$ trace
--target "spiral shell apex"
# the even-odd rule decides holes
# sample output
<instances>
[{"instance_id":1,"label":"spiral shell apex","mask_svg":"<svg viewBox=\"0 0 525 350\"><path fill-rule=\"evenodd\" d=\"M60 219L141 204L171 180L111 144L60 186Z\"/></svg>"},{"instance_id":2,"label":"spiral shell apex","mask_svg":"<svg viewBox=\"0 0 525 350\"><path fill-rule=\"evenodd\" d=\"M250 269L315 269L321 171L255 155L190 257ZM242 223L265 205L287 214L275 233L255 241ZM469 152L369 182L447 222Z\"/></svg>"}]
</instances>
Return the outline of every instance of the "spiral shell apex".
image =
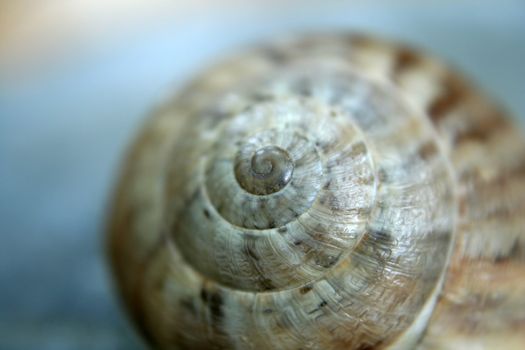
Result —
<instances>
[{"instance_id":1,"label":"spiral shell apex","mask_svg":"<svg viewBox=\"0 0 525 350\"><path fill-rule=\"evenodd\" d=\"M398 45L361 37L340 35L312 37L266 45L219 65L206 72L149 120L129 156L117 194L110 226L111 257L121 294L135 322L153 346L169 349L331 349L442 348L469 339L483 339L478 332L497 337L507 334L492 323L515 325L525 304L513 291L524 286L508 282L506 287L472 286L464 280L487 263L486 273L493 273L496 258L505 260L519 271L523 271L525 186L525 150L523 138L502 113L439 62ZM496 292L504 306L491 309L482 301L473 302L483 314L469 332L449 320L456 307L458 318L467 317L466 308L474 306L468 296L491 296ZM497 236L490 236L490 225L502 221ZM506 208L505 215L493 214Z\"/></svg>"}]
</instances>

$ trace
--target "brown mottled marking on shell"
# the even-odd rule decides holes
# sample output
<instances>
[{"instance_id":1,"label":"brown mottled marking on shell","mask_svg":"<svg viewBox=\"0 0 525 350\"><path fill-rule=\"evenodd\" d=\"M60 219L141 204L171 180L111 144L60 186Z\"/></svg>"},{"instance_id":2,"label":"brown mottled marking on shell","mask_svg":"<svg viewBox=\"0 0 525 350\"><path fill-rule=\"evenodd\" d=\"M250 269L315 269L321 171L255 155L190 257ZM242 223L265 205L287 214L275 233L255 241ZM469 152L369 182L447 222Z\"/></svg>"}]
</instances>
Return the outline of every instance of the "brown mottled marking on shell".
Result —
<instances>
[{"instance_id":1,"label":"brown mottled marking on shell","mask_svg":"<svg viewBox=\"0 0 525 350\"><path fill-rule=\"evenodd\" d=\"M204 73L150 120L130 153L118 188L110 225L110 248L115 274L126 305L149 342L159 348L198 349L302 349L467 348L473 343L483 348L524 348L525 286L520 276L525 273L525 140L506 115L443 64L403 46L361 36L316 36L305 39L277 43L246 53ZM235 155L248 144L256 150L275 145L289 153L294 165L292 180L269 195L258 196L242 191L233 174Z\"/></svg>"},{"instance_id":2,"label":"brown mottled marking on shell","mask_svg":"<svg viewBox=\"0 0 525 350\"><path fill-rule=\"evenodd\" d=\"M486 349L500 348L513 349L522 349L525 345L525 284L520 276L525 274L525 144L522 132L505 113L492 104L483 96L452 72L442 67L427 71L421 68L418 78L437 87L435 96L419 106L428 110L430 117L443 140L458 177L461 209L456 245L442 296L420 346L423 349L460 348L470 349L473 345ZM409 96L415 87L404 81L402 74L395 79ZM427 65L440 66L440 63L427 61Z\"/></svg>"}]
</instances>

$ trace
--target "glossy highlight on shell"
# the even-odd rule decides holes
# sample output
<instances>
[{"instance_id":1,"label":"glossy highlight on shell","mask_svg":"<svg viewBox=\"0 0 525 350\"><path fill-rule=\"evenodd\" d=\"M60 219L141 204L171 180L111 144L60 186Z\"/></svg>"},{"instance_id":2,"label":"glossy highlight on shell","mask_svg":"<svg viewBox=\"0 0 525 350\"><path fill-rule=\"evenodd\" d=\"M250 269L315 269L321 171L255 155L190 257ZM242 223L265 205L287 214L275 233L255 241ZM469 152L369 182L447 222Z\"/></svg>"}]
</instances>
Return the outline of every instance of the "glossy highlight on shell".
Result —
<instances>
[{"instance_id":1,"label":"glossy highlight on shell","mask_svg":"<svg viewBox=\"0 0 525 350\"><path fill-rule=\"evenodd\" d=\"M525 270L525 140L506 114L438 61L400 45L354 35L327 35L288 40L262 46L211 68L155 113L147 122L128 157L116 195L110 225L110 255L119 289L133 320L152 346L168 349L458 349L475 345L489 349L504 343L517 350L525 345L525 283L521 280Z\"/></svg>"}]
</instances>

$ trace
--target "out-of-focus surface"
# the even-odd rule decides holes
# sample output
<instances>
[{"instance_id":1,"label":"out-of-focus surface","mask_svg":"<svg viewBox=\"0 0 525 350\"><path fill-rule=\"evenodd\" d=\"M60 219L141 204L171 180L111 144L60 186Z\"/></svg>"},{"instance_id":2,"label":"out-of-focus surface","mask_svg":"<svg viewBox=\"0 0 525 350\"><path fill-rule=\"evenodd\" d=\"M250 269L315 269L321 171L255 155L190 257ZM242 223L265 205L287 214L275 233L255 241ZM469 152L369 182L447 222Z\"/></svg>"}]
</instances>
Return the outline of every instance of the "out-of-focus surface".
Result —
<instances>
[{"instance_id":1,"label":"out-of-focus surface","mask_svg":"<svg viewBox=\"0 0 525 350\"><path fill-rule=\"evenodd\" d=\"M104 216L111 188L125 147L149 110L202 68L238 49L257 41L291 33L310 31L356 30L393 38L430 50L460 68L518 117L525 118L525 4L524 0L466 1L320 1L164 1L67 1L63 0L23 1L8 0L0 3L0 221L0 349L141 349L142 345L123 318L113 294L104 258L103 241Z\"/></svg>"}]
</instances>

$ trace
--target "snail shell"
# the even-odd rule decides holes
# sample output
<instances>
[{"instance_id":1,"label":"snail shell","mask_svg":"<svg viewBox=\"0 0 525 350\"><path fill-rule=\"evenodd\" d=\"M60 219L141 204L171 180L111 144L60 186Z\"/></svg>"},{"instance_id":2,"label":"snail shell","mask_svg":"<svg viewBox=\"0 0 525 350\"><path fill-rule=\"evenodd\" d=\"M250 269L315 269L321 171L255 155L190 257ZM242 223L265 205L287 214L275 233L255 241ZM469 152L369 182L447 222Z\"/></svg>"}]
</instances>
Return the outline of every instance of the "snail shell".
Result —
<instances>
[{"instance_id":1,"label":"snail shell","mask_svg":"<svg viewBox=\"0 0 525 350\"><path fill-rule=\"evenodd\" d=\"M119 289L134 321L152 346L172 349L406 349L470 348L475 344L481 348L523 348L525 344L525 249L525 140L504 113L440 62L399 45L359 36L333 35L282 41L255 49L208 70L149 119L129 155L119 184L110 223L110 253Z\"/></svg>"}]
</instances>

